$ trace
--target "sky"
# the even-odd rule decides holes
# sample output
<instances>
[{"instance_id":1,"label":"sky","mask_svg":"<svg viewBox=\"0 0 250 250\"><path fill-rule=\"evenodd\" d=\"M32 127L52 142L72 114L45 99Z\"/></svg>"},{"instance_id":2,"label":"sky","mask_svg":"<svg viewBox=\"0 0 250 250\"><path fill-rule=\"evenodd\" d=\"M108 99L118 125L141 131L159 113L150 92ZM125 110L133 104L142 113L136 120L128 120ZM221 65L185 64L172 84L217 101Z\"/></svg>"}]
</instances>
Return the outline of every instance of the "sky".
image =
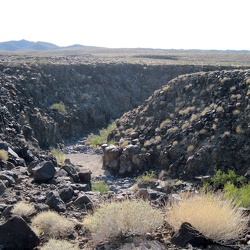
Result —
<instances>
[{"instance_id":1,"label":"sky","mask_svg":"<svg viewBox=\"0 0 250 250\"><path fill-rule=\"evenodd\" d=\"M60 46L66 46L76 44L114 48L151 48L174 49L189 49L250 50L250 0L0 0L0 21L1 25L0 42L25 39L31 41L41 41L53 43Z\"/></svg>"}]
</instances>

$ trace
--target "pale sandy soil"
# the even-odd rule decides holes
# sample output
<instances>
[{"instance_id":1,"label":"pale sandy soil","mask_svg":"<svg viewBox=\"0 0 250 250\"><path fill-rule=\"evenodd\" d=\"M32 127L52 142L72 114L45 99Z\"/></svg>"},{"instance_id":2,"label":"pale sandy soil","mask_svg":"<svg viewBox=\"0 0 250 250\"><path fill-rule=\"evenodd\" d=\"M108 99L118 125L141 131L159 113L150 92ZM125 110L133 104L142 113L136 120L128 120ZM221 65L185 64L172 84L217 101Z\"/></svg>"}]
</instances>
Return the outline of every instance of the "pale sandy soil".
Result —
<instances>
[{"instance_id":1,"label":"pale sandy soil","mask_svg":"<svg viewBox=\"0 0 250 250\"><path fill-rule=\"evenodd\" d=\"M92 154L79 153L77 154L68 154L66 157L75 165L80 165L84 168L82 169L90 170L92 173L92 177L95 177L101 175L109 175L109 173L105 170L102 169L102 155Z\"/></svg>"}]
</instances>

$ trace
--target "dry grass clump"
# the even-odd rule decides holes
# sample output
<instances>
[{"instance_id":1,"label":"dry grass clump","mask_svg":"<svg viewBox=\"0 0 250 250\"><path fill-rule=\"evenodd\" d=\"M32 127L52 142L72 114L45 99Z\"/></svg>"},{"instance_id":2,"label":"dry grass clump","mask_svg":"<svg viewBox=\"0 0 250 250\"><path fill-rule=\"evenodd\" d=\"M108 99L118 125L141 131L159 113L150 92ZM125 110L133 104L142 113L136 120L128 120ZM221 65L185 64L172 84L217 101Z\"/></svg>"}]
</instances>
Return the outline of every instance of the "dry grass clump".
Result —
<instances>
[{"instance_id":1,"label":"dry grass clump","mask_svg":"<svg viewBox=\"0 0 250 250\"><path fill-rule=\"evenodd\" d=\"M247 223L244 217L243 212L239 210L237 205L233 201L228 199L224 199L222 196L213 194L206 193L202 193L197 195L193 195L189 197L184 198L180 201L173 204L171 209L167 214L167 221L173 226L175 230L179 229L182 223L188 222L196 229L205 236L217 242L232 242L240 238L246 233L247 229Z\"/></svg>"},{"instance_id":2,"label":"dry grass clump","mask_svg":"<svg viewBox=\"0 0 250 250\"><path fill-rule=\"evenodd\" d=\"M101 207L96 210L93 215L89 215L84 219L84 224L92 233L94 241L102 241L105 239L132 234L140 235L150 231L162 225L163 221L163 215L160 210L153 208L148 202L141 200L126 200L122 202L113 201L105 204Z\"/></svg>"},{"instance_id":3,"label":"dry grass clump","mask_svg":"<svg viewBox=\"0 0 250 250\"><path fill-rule=\"evenodd\" d=\"M0 161L7 161L8 159L8 152L5 150L0 150Z\"/></svg>"},{"instance_id":4,"label":"dry grass clump","mask_svg":"<svg viewBox=\"0 0 250 250\"><path fill-rule=\"evenodd\" d=\"M72 231L74 226L74 223L66 218L53 211L44 211L40 213L32 220L32 226L33 230L39 234L43 234L47 236L48 237L56 237L65 236L68 231Z\"/></svg>"},{"instance_id":5,"label":"dry grass clump","mask_svg":"<svg viewBox=\"0 0 250 250\"><path fill-rule=\"evenodd\" d=\"M21 202L16 203L11 211L14 215L25 216L30 216L36 212L35 207L33 205L23 201L19 201Z\"/></svg>"},{"instance_id":6,"label":"dry grass clump","mask_svg":"<svg viewBox=\"0 0 250 250\"><path fill-rule=\"evenodd\" d=\"M51 152L52 155L56 158L57 162L62 163L64 162L66 158L66 154L62 151L59 149L52 148L50 152Z\"/></svg>"},{"instance_id":7,"label":"dry grass clump","mask_svg":"<svg viewBox=\"0 0 250 250\"><path fill-rule=\"evenodd\" d=\"M50 239L45 245L40 248L42 250L58 250L56 249L65 250L79 250L79 248L75 246L71 243L65 240L62 240Z\"/></svg>"}]
</instances>

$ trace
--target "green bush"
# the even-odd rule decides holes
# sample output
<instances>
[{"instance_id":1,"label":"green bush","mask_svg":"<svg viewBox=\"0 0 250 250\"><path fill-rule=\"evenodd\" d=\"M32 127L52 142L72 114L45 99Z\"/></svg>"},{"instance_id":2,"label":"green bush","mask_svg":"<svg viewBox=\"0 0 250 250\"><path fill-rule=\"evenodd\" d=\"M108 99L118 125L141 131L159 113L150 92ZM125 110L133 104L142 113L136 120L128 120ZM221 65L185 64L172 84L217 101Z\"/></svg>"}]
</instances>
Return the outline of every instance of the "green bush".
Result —
<instances>
[{"instance_id":1,"label":"green bush","mask_svg":"<svg viewBox=\"0 0 250 250\"><path fill-rule=\"evenodd\" d=\"M156 175L155 171L147 171L142 175L140 176L135 178L135 180L138 184L138 182L151 181L155 181L155 175Z\"/></svg>"},{"instance_id":2,"label":"green bush","mask_svg":"<svg viewBox=\"0 0 250 250\"><path fill-rule=\"evenodd\" d=\"M233 170L228 170L228 173L226 173L221 170L217 170L215 173L215 174L211 179L211 181L215 187L224 187L224 185L228 182L230 182L234 184L235 185L243 185L245 181L244 177L242 176L237 175Z\"/></svg>"},{"instance_id":3,"label":"green bush","mask_svg":"<svg viewBox=\"0 0 250 250\"><path fill-rule=\"evenodd\" d=\"M212 177L210 182L205 182L202 187L201 190L207 192L213 191L219 188L223 190L225 197L228 198L232 199L238 203L240 205L247 208L250 208L250 183L246 183L246 181L244 177L236 174L233 170L229 170L228 173L226 173L220 170L217 170L214 176Z\"/></svg>"},{"instance_id":4,"label":"green bush","mask_svg":"<svg viewBox=\"0 0 250 250\"><path fill-rule=\"evenodd\" d=\"M67 113L64 103L61 101L60 103L56 103L52 104L50 108L53 109L57 110L57 111L62 113L65 114Z\"/></svg>"},{"instance_id":5,"label":"green bush","mask_svg":"<svg viewBox=\"0 0 250 250\"><path fill-rule=\"evenodd\" d=\"M210 182L205 182L202 187L201 189L204 191L211 191L215 189L215 190L220 188L223 189L225 185L229 182L239 187L240 186L244 185L245 183L246 182L244 177L236 174L233 170L228 170L228 173L226 173L221 170L216 170L215 173L216 174L212 177Z\"/></svg>"},{"instance_id":6,"label":"green bush","mask_svg":"<svg viewBox=\"0 0 250 250\"><path fill-rule=\"evenodd\" d=\"M229 182L227 182L224 187L224 192L226 197L228 198L232 198L242 206L248 208L250 208L250 183L244 185L240 187L235 186L233 183Z\"/></svg>"},{"instance_id":7,"label":"green bush","mask_svg":"<svg viewBox=\"0 0 250 250\"><path fill-rule=\"evenodd\" d=\"M108 185L103 181L93 181L92 184L92 191L98 191L102 194L104 194L108 193L109 189Z\"/></svg>"},{"instance_id":8,"label":"green bush","mask_svg":"<svg viewBox=\"0 0 250 250\"><path fill-rule=\"evenodd\" d=\"M58 163L62 163L64 162L66 158L66 154L59 149L52 148L50 152L56 159Z\"/></svg>"},{"instance_id":9,"label":"green bush","mask_svg":"<svg viewBox=\"0 0 250 250\"><path fill-rule=\"evenodd\" d=\"M88 136L87 143L88 143L95 147L104 143L107 143L107 139L110 132L114 130L116 127L116 123L114 122L110 124L109 124L107 128L105 128L101 129L97 135L96 135L92 133ZM108 143L113 143L113 141L112 141Z\"/></svg>"}]
</instances>

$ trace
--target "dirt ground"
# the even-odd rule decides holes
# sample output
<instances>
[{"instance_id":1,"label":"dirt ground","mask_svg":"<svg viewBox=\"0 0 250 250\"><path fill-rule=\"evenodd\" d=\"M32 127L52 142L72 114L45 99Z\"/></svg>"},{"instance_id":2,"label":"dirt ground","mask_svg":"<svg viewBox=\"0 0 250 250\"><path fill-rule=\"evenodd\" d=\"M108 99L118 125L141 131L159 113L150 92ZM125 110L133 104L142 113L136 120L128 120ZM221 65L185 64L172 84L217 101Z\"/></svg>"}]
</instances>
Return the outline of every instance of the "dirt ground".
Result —
<instances>
[{"instance_id":1,"label":"dirt ground","mask_svg":"<svg viewBox=\"0 0 250 250\"><path fill-rule=\"evenodd\" d=\"M74 165L79 165L83 167L83 169L90 170L92 173L92 177L94 177L102 175L109 175L108 171L102 169L102 155L93 154L79 153L77 154L68 154L67 157Z\"/></svg>"}]
</instances>

